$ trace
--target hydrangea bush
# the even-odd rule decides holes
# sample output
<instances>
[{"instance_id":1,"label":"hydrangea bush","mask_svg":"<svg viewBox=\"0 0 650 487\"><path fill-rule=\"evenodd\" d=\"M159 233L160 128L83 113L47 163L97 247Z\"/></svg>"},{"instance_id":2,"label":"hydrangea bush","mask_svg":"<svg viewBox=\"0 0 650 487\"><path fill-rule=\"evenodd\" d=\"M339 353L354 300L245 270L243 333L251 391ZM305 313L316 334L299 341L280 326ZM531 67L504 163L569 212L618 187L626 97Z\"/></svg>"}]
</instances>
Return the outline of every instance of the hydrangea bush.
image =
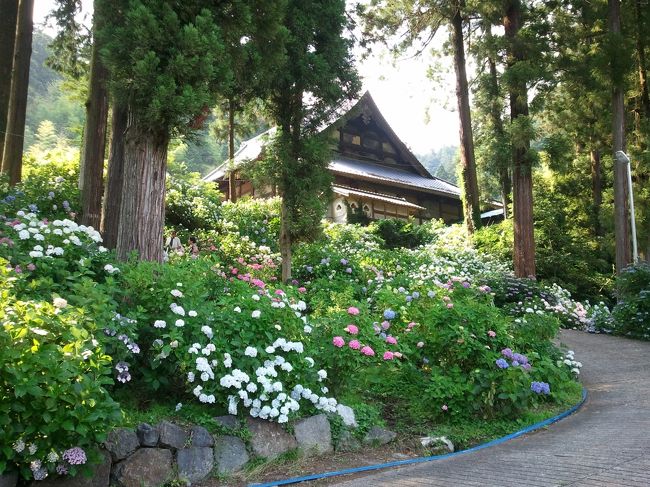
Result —
<instances>
[{"instance_id":1,"label":"hydrangea bush","mask_svg":"<svg viewBox=\"0 0 650 487\"><path fill-rule=\"evenodd\" d=\"M14 284L25 277L17 276L0 258L0 360L3 364L3 372L0 377L0 473L18 467L23 478L40 480L55 472L60 474L75 473L91 454L94 445L104 440L106 428L118 421L120 416L119 408L105 388L112 383L111 358L105 354L93 316L84 309L71 306L64 298L56 297L50 302L43 300L21 300L14 293Z\"/></svg>"}]
</instances>

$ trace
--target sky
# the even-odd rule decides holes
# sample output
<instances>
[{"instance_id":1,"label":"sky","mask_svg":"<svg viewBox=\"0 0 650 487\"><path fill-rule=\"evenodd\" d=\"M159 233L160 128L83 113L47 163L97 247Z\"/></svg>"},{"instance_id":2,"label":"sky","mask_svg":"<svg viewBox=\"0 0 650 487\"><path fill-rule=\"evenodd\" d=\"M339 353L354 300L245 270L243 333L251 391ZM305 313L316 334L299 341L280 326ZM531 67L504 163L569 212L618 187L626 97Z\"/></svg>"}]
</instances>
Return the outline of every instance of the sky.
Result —
<instances>
[{"instance_id":1,"label":"sky","mask_svg":"<svg viewBox=\"0 0 650 487\"><path fill-rule=\"evenodd\" d=\"M363 91L369 90L383 115L401 139L417 154L424 154L434 149L449 145L458 145L459 122L455 107L455 82L449 62L442 61L445 71L441 76L441 82L436 85L427 78L427 69L433 62L431 55L427 54L415 59L403 59L395 61L382 49L377 48L366 60L358 61L358 69L363 81ZM35 0L34 18L36 24L42 24L49 11L53 8L55 0ZM89 18L89 10L92 5L92 0L83 0L85 15ZM52 36L55 32L50 28L45 29ZM440 31L439 36L445 35Z\"/></svg>"}]
</instances>

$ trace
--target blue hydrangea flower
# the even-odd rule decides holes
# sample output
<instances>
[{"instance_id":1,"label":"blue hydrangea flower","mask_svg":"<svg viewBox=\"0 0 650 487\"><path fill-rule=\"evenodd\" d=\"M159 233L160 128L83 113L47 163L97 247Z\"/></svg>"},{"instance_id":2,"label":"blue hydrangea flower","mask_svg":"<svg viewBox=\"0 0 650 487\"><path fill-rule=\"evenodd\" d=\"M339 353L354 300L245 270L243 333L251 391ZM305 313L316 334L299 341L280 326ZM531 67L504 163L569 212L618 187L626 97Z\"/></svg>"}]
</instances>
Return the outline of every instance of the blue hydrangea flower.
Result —
<instances>
[{"instance_id":1,"label":"blue hydrangea flower","mask_svg":"<svg viewBox=\"0 0 650 487\"><path fill-rule=\"evenodd\" d=\"M537 394L549 395L550 393L550 386L548 383L542 382L536 382L536 381L531 383L531 390Z\"/></svg>"},{"instance_id":2,"label":"blue hydrangea flower","mask_svg":"<svg viewBox=\"0 0 650 487\"><path fill-rule=\"evenodd\" d=\"M499 359L497 359L495 363L500 369L507 369L509 366L508 362L505 359L501 358Z\"/></svg>"},{"instance_id":3,"label":"blue hydrangea flower","mask_svg":"<svg viewBox=\"0 0 650 487\"><path fill-rule=\"evenodd\" d=\"M415 290L412 294L412 296L414 299L418 299L420 297L420 293L416 291Z\"/></svg>"},{"instance_id":4,"label":"blue hydrangea flower","mask_svg":"<svg viewBox=\"0 0 650 487\"><path fill-rule=\"evenodd\" d=\"M395 318L396 314L393 310L389 309L386 309L383 315L386 320L391 320Z\"/></svg>"}]
</instances>

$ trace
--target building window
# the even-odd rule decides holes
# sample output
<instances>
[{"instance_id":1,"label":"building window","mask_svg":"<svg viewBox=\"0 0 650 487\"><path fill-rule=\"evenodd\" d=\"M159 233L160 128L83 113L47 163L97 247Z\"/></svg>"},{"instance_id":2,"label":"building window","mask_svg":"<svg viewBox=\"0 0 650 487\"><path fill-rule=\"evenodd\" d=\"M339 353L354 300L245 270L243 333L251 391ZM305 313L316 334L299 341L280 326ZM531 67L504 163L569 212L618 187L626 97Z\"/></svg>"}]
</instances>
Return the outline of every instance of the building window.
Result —
<instances>
[{"instance_id":1,"label":"building window","mask_svg":"<svg viewBox=\"0 0 650 487\"><path fill-rule=\"evenodd\" d=\"M372 132L367 132L364 136L362 140L362 146L367 149L376 150L380 149L381 143L376 135Z\"/></svg>"},{"instance_id":2,"label":"building window","mask_svg":"<svg viewBox=\"0 0 650 487\"><path fill-rule=\"evenodd\" d=\"M346 143L354 145L361 145L361 139L359 135L355 135L350 133L344 132L343 135L343 142Z\"/></svg>"}]
</instances>

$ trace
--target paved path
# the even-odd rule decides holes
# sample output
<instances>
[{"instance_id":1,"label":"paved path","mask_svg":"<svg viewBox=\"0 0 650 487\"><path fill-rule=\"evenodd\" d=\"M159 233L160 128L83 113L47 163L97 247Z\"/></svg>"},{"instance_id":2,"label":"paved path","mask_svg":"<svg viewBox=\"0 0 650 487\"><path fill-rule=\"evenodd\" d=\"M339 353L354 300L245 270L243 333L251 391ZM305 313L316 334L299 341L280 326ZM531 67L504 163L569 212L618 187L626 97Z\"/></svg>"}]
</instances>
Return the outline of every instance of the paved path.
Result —
<instances>
[{"instance_id":1,"label":"paved path","mask_svg":"<svg viewBox=\"0 0 650 487\"><path fill-rule=\"evenodd\" d=\"M544 430L490 448L448 459L394 469L348 481L341 480L340 486L355 487L398 486L402 487L437 486L475 486L485 487L530 486L613 487L618 486L641 487L650 485L650 343L565 330L561 341L576 352L576 359L583 363L582 379L589 392L589 399L579 412Z\"/></svg>"}]
</instances>

